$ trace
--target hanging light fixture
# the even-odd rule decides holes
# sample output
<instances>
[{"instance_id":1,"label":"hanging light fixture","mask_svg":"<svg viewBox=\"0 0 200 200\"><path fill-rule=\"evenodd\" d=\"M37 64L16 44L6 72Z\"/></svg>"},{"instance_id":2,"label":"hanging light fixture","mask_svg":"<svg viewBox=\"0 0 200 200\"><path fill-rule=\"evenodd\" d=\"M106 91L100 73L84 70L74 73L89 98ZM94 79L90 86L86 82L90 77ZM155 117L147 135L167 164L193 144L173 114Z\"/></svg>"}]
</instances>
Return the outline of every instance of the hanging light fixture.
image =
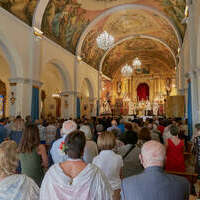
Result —
<instances>
[{"instance_id":1,"label":"hanging light fixture","mask_svg":"<svg viewBox=\"0 0 200 200\"><path fill-rule=\"evenodd\" d=\"M137 73L141 73L142 71L141 64L142 66L142 64L138 57L136 57L133 61L132 66L133 64L134 69Z\"/></svg>"},{"instance_id":2,"label":"hanging light fixture","mask_svg":"<svg viewBox=\"0 0 200 200\"><path fill-rule=\"evenodd\" d=\"M105 50L105 51L109 49L114 43L114 41L115 41L113 36L108 33L108 32L105 31L99 35L96 39L97 44L99 48Z\"/></svg>"},{"instance_id":3,"label":"hanging light fixture","mask_svg":"<svg viewBox=\"0 0 200 200\"><path fill-rule=\"evenodd\" d=\"M133 73L133 69L132 66L131 66L127 64L126 65L122 67L121 72L122 76L127 77L131 77Z\"/></svg>"}]
</instances>

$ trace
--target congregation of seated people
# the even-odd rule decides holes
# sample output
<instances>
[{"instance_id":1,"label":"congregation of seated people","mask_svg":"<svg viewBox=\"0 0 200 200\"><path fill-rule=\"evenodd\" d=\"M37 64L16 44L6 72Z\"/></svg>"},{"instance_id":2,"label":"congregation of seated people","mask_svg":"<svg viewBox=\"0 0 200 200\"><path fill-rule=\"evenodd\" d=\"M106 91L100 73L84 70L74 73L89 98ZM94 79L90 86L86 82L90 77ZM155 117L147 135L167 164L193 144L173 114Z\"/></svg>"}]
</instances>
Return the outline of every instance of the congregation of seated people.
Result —
<instances>
[{"instance_id":1,"label":"congregation of seated people","mask_svg":"<svg viewBox=\"0 0 200 200\"><path fill-rule=\"evenodd\" d=\"M33 121L29 115L25 120L20 116L14 118L0 119L0 200L121 200L189 200L192 194L198 196L198 192L189 180L183 176L187 172L187 168L184 155L186 151L190 152L192 151L196 161L194 168L198 180L200 177L200 124L196 124L196 130L191 139L188 133L187 121L178 118L174 119L159 118L155 117L145 119L139 118L135 118L134 120L117 117L97 117L90 119L83 118L79 119L61 119L57 120L52 118L45 120L37 120ZM192 150L187 145L192 143ZM180 173L182 176L176 175Z\"/></svg>"}]
</instances>

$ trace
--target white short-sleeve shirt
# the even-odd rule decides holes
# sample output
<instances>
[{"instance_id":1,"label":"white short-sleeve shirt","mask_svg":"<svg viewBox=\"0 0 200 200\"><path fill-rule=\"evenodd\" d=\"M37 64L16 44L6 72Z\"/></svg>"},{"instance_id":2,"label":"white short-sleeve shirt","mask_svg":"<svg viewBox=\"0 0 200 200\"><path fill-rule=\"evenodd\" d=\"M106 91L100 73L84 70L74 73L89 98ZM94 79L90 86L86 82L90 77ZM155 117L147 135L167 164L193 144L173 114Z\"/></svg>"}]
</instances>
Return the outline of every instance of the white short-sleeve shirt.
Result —
<instances>
[{"instance_id":1,"label":"white short-sleeve shirt","mask_svg":"<svg viewBox=\"0 0 200 200\"><path fill-rule=\"evenodd\" d=\"M104 173L107 177L111 185L113 190L116 190L121 188L121 182L120 175L120 171L123 166L123 161L121 156L115 153L111 150L104 150L100 152L100 154L93 159L93 164L94 164L100 168Z\"/></svg>"}]
</instances>

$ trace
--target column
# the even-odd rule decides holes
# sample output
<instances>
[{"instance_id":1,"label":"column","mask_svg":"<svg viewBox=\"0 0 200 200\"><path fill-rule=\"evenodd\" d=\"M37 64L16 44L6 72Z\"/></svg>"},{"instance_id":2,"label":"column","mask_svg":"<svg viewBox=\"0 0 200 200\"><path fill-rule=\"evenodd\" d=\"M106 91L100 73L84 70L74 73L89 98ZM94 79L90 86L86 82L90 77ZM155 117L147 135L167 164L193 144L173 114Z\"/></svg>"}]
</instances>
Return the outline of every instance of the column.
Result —
<instances>
[{"instance_id":1,"label":"column","mask_svg":"<svg viewBox=\"0 0 200 200\"><path fill-rule=\"evenodd\" d=\"M22 117L26 117L27 115L31 115L32 97L33 87L38 88L38 91L42 84L41 82L26 78L16 78L14 79L9 79L11 87L11 92L10 97L12 100L10 99L10 111L12 116L21 115ZM11 102L13 99L13 102L15 97L15 102L13 103ZM39 97L39 90L38 92L38 99Z\"/></svg>"},{"instance_id":2,"label":"column","mask_svg":"<svg viewBox=\"0 0 200 200\"><path fill-rule=\"evenodd\" d=\"M200 118L200 86L199 88L200 84L200 68L197 67L195 70L195 74L196 82L195 84L197 92L197 113L198 111L197 117L197 121L199 124Z\"/></svg>"},{"instance_id":3,"label":"column","mask_svg":"<svg viewBox=\"0 0 200 200\"><path fill-rule=\"evenodd\" d=\"M68 118L74 118L78 117L74 114L76 114L76 111L74 110L77 104L74 103L77 102L77 99L74 99L80 96L76 93L78 92L72 91L62 91L60 95L61 95L61 117L65 119Z\"/></svg>"}]
</instances>

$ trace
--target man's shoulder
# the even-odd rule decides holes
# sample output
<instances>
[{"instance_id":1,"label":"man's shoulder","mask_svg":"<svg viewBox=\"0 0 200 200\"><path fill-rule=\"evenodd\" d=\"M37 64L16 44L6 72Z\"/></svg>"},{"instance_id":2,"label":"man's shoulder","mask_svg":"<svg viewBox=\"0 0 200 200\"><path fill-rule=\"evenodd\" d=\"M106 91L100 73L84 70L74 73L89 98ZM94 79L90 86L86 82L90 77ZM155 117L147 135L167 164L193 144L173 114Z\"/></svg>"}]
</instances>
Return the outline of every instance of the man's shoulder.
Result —
<instances>
[{"instance_id":1,"label":"man's shoulder","mask_svg":"<svg viewBox=\"0 0 200 200\"><path fill-rule=\"evenodd\" d=\"M171 179L171 182L175 184L177 183L180 184L189 185L190 184L188 180L184 177L176 175L168 174L166 172L166 176L170 179Z\"/></svg>"},{"instance_id":2,"label":"man's shoulder","mask_svg":"<svg viewBox=\"0 0 200 200\"><path fill-rule=\"evenodd\" d=\"M123 183L126 185L130 185L131 184L132 185L137 184L138 179L139 180L142 180L143 179L145 174L143 173L140 174L131 176L124 179L123 178Z\"/></svg>"},{"instance_id":3,"label":"man's shoulder","mask_svg":"<svg viewBox=\"0 0 200 200\"><path fill-rule=\"evenodd\" d=\"M57 140L53 142L51 149L51 150L57 148L60 144L63 140L64 142L64 139L62 138L61 138L57 139Z\"/></svg>"}]
</instances>

